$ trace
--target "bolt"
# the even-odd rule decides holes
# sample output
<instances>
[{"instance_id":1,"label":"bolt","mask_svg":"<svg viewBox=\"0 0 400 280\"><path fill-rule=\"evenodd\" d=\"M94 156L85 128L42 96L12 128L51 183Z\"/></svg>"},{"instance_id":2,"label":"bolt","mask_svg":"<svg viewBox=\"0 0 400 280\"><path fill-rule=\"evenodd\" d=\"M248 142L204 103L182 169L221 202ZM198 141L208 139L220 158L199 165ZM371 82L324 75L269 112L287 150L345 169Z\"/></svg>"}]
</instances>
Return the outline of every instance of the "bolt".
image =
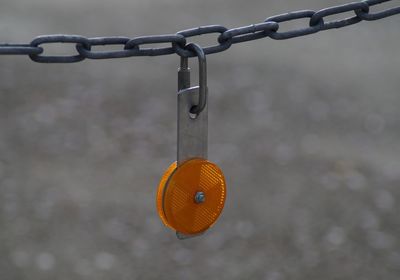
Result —
<instances>
[{"instance_id":1,"label":"bolt","mask_svg":"<svg viewBox=\"0 0 400 280\"><path fill-rule=\"evenodd\" d=\"M206 202L205 201L205 196L204 192L197 192L195 195L194 200L195 198L195 202L199 204L200 203Z\"/></svg>"}]
</instances>

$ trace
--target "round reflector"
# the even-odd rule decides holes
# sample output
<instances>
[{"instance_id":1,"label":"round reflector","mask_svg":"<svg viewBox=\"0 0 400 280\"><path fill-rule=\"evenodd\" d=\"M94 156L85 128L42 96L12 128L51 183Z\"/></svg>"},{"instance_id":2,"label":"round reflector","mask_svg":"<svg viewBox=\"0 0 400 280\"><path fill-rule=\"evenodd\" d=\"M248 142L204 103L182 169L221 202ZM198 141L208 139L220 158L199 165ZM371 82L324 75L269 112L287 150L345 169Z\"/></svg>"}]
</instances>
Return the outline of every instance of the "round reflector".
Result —
<instances>
[{"instance_id":1,"label":"round reflector","mask_svg":"<svg viewBox=\"0 0 400 280\"><path fill-rule=\"evenodd\" d=\"M216 165L204 159L196 158L187 161L178 166L174 163L170 166L163 176L160 183L157 195L157 207L159 215L165 225L181 233L191 235L203 232L212 226L216 221L220 215L224 206L226 195L226 185L224 176L220 168Z\"/></svg>"}]
</instances>

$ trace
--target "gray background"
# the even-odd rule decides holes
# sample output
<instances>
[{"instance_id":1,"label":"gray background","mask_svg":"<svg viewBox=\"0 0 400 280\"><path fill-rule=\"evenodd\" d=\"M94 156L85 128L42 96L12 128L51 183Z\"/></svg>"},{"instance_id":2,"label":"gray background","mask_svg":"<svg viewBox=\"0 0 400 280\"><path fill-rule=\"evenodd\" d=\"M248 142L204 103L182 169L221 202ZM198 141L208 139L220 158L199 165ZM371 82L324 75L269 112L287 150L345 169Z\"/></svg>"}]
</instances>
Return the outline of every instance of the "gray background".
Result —
<instances>
[{"instance_id":1,"label":"gray background","mask_svg":"<svg viewBox=\"0 0 400 280\"><path fill-rule=\"evenodd\" d=\"M298 279L398 279L400 275L400 160L400 133L399 16L287 41L262 40L236 45L226 52L208 56L210 99L210 159L221 166L227 178L228 196L223 214L214 228L202 237L181 242L159 222L154 201L159 178L176 156L176 71L179 61L176 55L154 58L135 58L107 61L87 61L71 65L43 65L34 63L25 57L0 57L0 280L75 279L252 279L273 280ZM0 41L24 43L39 35L56 33L79 34L90 37L115 35L134 36L171 33L187 28L210 24L222 24L230 28L259 22L272 15L300 9L318 9L346 2L333 0L271 1L185 0L141 1L69 0L2 0L0 4ZM215 42L215 35L209 35L195 41L204 44ZM308 22L301 20L281 27L290 28ZM60 53L73 53L73 46L67 44ZM45 49L51 53L59 53L56 45Z\"/></svg>"}]
</instances>

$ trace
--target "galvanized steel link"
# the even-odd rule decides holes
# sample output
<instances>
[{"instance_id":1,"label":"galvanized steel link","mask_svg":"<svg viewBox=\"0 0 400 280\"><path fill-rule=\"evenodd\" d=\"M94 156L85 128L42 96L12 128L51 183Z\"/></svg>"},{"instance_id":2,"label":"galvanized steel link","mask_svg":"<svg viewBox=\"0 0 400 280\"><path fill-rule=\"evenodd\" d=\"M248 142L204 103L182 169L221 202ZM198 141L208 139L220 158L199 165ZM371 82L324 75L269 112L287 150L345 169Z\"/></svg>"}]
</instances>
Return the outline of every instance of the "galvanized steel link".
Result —
<instances>
[{"instance_id":1,"label":"galvanized steel link","mask_svg":"<svg viewBox=\"0 0 400 280\"><path fill-rule=\"evenodd\" d=\"M128 50L137 48L137 56L155 56L166 55L175 53L175 48L172 44L176 44L184 46L186 45L186 39L183 35L179 34L173 34L169 35L161 35L147 36L137 37L128 41L125 45L125 49ZM156 44L159 43L171 43L172 45L171 47L157 48L140 48L140 45L149 44Z\"/></svg>"},{"instance_id":2,"label":"galvanized steel link","mask_svg":"<svg viewBox=\"0 0 400 280\"><path fill-rule=\"evenodd\" d=\"M177 33L187 38L197 36L214 33L218 33L222 34L229 30L225 27L220 25L209 25L207 26L203 26L195 28L184 30ZM203 47L204 54L209 54L221 52L228 49L232 44L231 39L226 41L212 46ZM173 43L173 46L177 54L183 57L193 57L197 54L190 50L185 48L185 46L177 43Z\"/></svg>"},{"instance_id":3,"label":"galvanized steel link","mask_svg":"<svg viewBox=\"0 0 400 280\"><path fill-rule=\"evenodd\" d=\"M95 38L88 38L88 45L80 44L78 43L76 46L77 51L82 57L92 59L101 59L120 58L133 56L137 50L137 48L128 50L123 49L123 50L99 51L95 51L91 50L91 46L99 46L120 45L124 46L131 39L127 37L99 37Z\"/></svg>"},{"instance_id":4,"label":"galvanized steel link","mask_svg":"<svg viewBox=\"0 0 400 280\"><path fill-rule=\"evenodd\" d=\"M34 47L29 44L0 44L0 55L38 55L42 53L43 52L43 48L39 47Z\"/></svg>"},{"instance_id":5,"label":"galvanized steel link","mask_svg":"<svg viewBox=\"0 0 400 280\"><path fill-rule=\"evenodd\" d=\"M384 10L380 12L372 13L369 11L366 12L362 10L356 10L355 12L357 16L363 20L368 21L372 21L381 19L398 14L400 13L400 7L396 7L390 9ZM370 6L376 5L384 2L388 2L392 0L371 0L369 1L363 1L366 3Z\"/></svg>"},{"instance_id":6,"label":"galvanized steel link","mask_svg":"<svg viewBox=\"0 0 400 280\"><path fill-rule=\"evenodd\" d=\"M90 49L90 43L88 39L82 36L76 35L50 35L46 36L40 36L36 38L29 44L33 47L37 47L43 44L52 43L72 43L84 45L86 49ZM77 55L65 56L45 56L34 54L30 54L29 56L32 60L36 62L47 63L72 63L81 61L85 59L85 57L78 53Z\"/></svg>"},{"instance_id":7,"label":"galvanized steel link","mask_svg":"<svg viewBox=\"0 0 400 280\"><path fill-rule=\"evenodd\" d=\"M314 26L322 23L322 30L332 29L333 28L339 28L354 24L363 20L355 14L355 16L329 22L324 22L324 17L343 13L347 12L352 11L356 12L357 10L361 10L366 13L370 12L369 11L369 5L365 2L355 2L347 4L323 9L315 13L310 19L310 26Z\"/></svg>"},{"instance_id":8,"label":"galvanized steel link","mask_svg":"<svg viewBox=\"0 0 400 280\"><path fill-rule=\"evenodd\" d=\"M363 0L342 5L331 7L317 11L304 10L287 13L267 18L264 22L236 28L229 29L220 25L209 25L180 31L175 34L145 36L133 38L112 36L108 37L88 38L77 35L48 35L36 37L30 44L0 44L0 55L28 55L34 61L42 63L70 63L77 62L87 59L108 59L139 56L156 56L167 55L175 53L182 57L192 57L197 55L191 49L187 48L187 38L214 33L218 33L217 44L201 48L205 54L219 53L228 49L234 44L268 37L276 40L280 40L303 36L334 28L340 28L363 21L373 21L400 14L400 7L387 8L378 12L371 12L370 7L393 0ZM42 45L50 43L72 43L76 45L76 54L63 56L47 56ZM309 18L308 26L286 31L279 31L280 23L304 18ZM92 46L120 45L124 48L120 50L93 51ZM353 11L355 16L325 22L326 16L339 15ZM141 45L150 44L165 44L171 44L171 46L154 48L141 48Z\"/></svg>"},{"instance_id":9,"label":"galvanized steel link","mask_svg":"<svg viewBox=\"0 0 400 280\"><path fill-rule=\"evenodd\" d=\"M323 23L322 19L314 25L307 26L306 28L301 28L289 31L282 32L278 32L279 29L269 35L269 37L276 40L280 40L303 36L315 33L320 31L322 27ZM273 22L280 23L299 19L308 18L312 18L316 13L311 10L304 10L302 11L298 11L279 15L267 18L265 21L268 22Z\"/></svg>"},{"instance_id":10,"label":"galvanized steel link","mask_svg":"<svg viewBox=\"0 0 400 280\"><path fill-rule=\"evenodd\" d=\"M263 38L269 36L272 32L276 32L279 28L279 24L275 22L265 22L242 27L230 29L221 34L218 38L218 43L222 44L229 41L233 44L254 40Z\"/></svg>"}]
</instances>

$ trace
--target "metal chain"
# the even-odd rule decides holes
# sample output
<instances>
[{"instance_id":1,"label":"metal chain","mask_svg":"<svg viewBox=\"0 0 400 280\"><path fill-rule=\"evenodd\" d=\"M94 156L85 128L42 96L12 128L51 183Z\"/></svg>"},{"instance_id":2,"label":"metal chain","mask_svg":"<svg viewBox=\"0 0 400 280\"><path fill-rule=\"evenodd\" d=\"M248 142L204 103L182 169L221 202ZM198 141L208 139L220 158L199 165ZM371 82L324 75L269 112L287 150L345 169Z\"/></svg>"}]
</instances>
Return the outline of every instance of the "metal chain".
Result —
<instances>
[{"instance_id":1,"label":"metal chain","mask_svg":"<svg viewBox=\"0 0 400 280\"><path fill-rule=\"evenodd\" d=\"M133 38L123 37L108 37L88 38L77 35L48 35L36 37L30 44L0 44L0 55L28 55L33 61L43 63L72 63L81 61L85 59L107 59L140 56L156 56L167 55L175 53L182 57L193 57L197 55L188 47L187 38L213 33L219 34L215 45L202 47L204 54L218 53L226 50L234 44L268 37L277 40L288 39L307 35L335 28L340 28L358 23L362 21L373 21L395 15L400 13L400 6L386 9L375 13L370 12L370 7L393 0L366 0L327 8L318 11L304 10L287 13L267 18L264 22L242 27L230 29L220 25L209 25L180 31L175 34L147 36ZM50 56L44 55L43 45L52 43L72 43L76 45L77 54L66 56ZM281 23L305 18L310 20L308 26L286 31L279 31ZM341 14L354 11L354 16L326 22L325 17ZM121 45L121 50L97 51L92 50L93 46L100 46ZM170 44L170 46L155 48L144 48L143 45L160 44Z\"/></svg>"}]
</instances>

